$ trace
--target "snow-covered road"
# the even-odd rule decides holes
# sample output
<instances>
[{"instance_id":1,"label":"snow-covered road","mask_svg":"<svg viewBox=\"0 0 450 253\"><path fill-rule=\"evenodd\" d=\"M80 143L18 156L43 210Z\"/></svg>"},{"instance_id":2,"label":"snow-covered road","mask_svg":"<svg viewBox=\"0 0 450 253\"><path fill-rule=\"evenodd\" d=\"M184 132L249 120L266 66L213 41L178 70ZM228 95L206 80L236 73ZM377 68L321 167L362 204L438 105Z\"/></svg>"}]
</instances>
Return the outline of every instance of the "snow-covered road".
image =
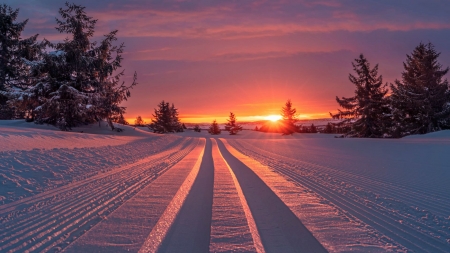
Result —
<instances>
[{"instance_id":1,"label":"snow-covered road","mask_svg":"<svg viewBox=\"0 0 450 253\"><path fill-rule=\"evenodd\" d=\"M443 154L450 146L450 134L446 133L440 138L429 136L399 140L342 140L323 135L298 135L294 138L248 132L238 136L218 138L190 133L179 136L161 136L129 129L130 136L108 136L67 133L53 134L47 130L37 131L43 142L34 142L20 149L18 143L33 139L33 131L8 127L0 139L16 141L13 147L0 147L1 204L0 209L0 252L230 252L388 252L450 252L450 187L448 183L450 158ZM70 148L70 142L82 139L86 147ZM407 155L413 149L415 156ZM61 145L52 148L57 141Z\"/></svg>"}]
</instances>

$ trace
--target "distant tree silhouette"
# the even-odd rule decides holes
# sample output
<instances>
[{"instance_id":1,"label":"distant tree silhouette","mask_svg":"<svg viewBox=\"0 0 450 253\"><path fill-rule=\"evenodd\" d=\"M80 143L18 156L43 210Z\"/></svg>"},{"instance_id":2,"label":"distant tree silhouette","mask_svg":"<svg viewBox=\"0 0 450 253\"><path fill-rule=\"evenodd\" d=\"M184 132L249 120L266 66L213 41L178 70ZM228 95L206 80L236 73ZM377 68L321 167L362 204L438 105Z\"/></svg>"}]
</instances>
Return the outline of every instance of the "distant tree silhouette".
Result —
<instances>
[{"instance_id":1,"label":"distant tree silhouette","mask_svg":"<svg viewBox=\"0 0 450 253\"><path fill-rule=\"evenodd\" d=\"M389 121L387 117L390 111L388 102L385 98L388 91L385 83L383 86L382 76L378 74L378 64L372 70L369 63L362 53L357 60L356 58L354 63L352 63L356 76L349 74L349 79L356 87L355 96L349 98L341 97L343 98L336 97L336 101L344 110L337 110L340 112L330 115L336 119L344 119L341 124L347 124L351 126L351 130L343 135L349 137L364 137L372 138L383 137L387 125Z\"/></svg>"},{"instance_id":2,"label":"distant tree silhouette","mask_svg":"<svg viewBox=\"0 0 450 253\"><path fill-rule=\"evenodd\" d=\"M329 122L328 122L323 131L323 133L334 133L335 129L334 131L334 126Z\"/></svg>"},{"instance_id":3,"label":"distant tree silhouette","mask_svg":"<svg viewBox=\"0 0 450 253\"><path fill-rule=\"evenodd\" d=\"M288 99L283 108L282 106L282 110L281 112L283 128L282 129L282 133L283 135L287 135L295 133L297 130L297 128L295 124L298 120L296 114L296 109L294 108L290 99Z\"/></svg>"},{"instance_id":4,"label":"distant tree silhouette","mask_svg":"<svg viewBox=\"0 0 450 253\"><path fill-rule=\"evenodd\" d=\"M259 131L258 125L257 127L256 125L254 131Z\"/></svg>"},{"instance_id":5,"label":"distant tree silhouette","mask_svg":"<svg viewBox=\"0 0 450 253\"><path fill-rule=\"evenodd\" d=\"M317 128L313 123L310 127L310 128L309 132L312 133L317 133Z\"/></svg>"},{"instance_id":6,"label":"distant tree silhouette","mask_svg":"<svg viewBox=\"0 0 450 253\"><path fill-rule=\"evenodd\" d=\"M137 116L134 123L135 126L143 126L145 125L144 121L141 116Z\"/></svg>"},{"instance_id":7,"label":"distant tree silhouette","mask_svg":"<svg viewBox=\"0 0 450 253\"><path fill-rule=\"evenodd\" d=\"M228 121L225 125L225 130L229 132L230 135L235 135L240 131L242 131L242 126L238 125L236 122L236 118L234 114L235 113L230 112L229 119L226 121Z\"/></svg>"},{"instance_id":8,"label":"distant tree silhouette","mask_svg":"<svg viewBox=\"0 0 450 253\"><path fill-rule=\"evenodd\" d=\"M196 132L201 132L201 129L199 125L198 124L194 126L193 130Z\"/></svg>"},{"instance_id":9,"label":"distant tree silhouette","mask_svg":"<svg viewBox=\"0 0 450 253\"><path fill-rule=\"evenodd\" d=\"M217 135L221 133L221 131L217 122L216 121L215 119L212 124L210 126L208 130L209 133L213 135Z\"/></svg>"},{"instance_id":10,"label":"distant tree silhouette","mask_svg":"<svg viewBox=\"0 0 450 253\"><path fill-rule=\"evenodd\" d=\"M420 43L414 50L411 55L407 55L407 59L405 63L401 81L397 80L391 86L392 94L390 98L393 109L392 113L394 125L392 131L393 137L400 137L411 134L422 134L450 128L450 94L448 80L443 78L448 72L450 68L444 68L437 60L440 55L431 43L425 44Z\"/></svg>"},{"instance_id":11,"label":"distant tree silhouette","mask_svg":"<svg viewBox=\"0 0 450 253\"><path fill-rule=\"evenodd\" d=\"M183 132L182 126L178 118L178 112L173 103L171 105L163 100L158 104L158 108L154 109L155 113L151 116L153 116L152 122L149 126L149 130L150 129L154 131L152 132L159 133Z\"/></svg>"}]
</instances>

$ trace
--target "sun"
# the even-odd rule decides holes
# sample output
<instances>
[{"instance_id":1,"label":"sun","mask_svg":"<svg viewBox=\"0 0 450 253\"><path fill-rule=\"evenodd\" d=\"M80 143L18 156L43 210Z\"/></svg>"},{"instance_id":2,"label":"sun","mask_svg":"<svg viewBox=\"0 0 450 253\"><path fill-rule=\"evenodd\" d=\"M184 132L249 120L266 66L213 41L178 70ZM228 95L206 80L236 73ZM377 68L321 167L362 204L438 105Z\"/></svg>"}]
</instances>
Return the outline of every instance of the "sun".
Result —
<instances>
[{"instance_id":1,"label":"sun","mask_svg":"<svg viewBox=\"0 0 450 253\"><path fill-rule=\"evenodd\" d=\"M274 122L280 120L282 118L281 115L269 115L264 118L267 120L269 120Z\"/></svg>"}]
</instances>

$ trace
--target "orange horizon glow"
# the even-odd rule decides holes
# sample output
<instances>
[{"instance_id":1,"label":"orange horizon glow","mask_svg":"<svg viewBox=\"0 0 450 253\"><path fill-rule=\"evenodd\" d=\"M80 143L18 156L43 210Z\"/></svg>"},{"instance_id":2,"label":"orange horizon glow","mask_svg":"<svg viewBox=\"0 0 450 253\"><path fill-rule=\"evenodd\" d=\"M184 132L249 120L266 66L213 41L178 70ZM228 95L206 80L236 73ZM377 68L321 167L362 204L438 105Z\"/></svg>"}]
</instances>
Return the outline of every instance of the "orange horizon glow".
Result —
<instances>
[{"instance_id":1,"label":"orange horizon glow","mask_svg":"<svg viewBox=\"0 0 450 253\"><path fill-rule=\"evenodd\" d=\"M179 118L182 123L211 123L214 119L219 123L226 123L229 116L218 117L202 115L195 117L194 115L190 115L186 117L182 115ZM237 116L237 122L249 122L266 121L270 121L275 122L281 119L281 115L273 114L267 115L260 115L240 116L242 117ZM318 113L314 114L303 114L297 116L301 120L308 120L329 118L329 113ZM140 115L135 115L137 116L131 117L127 117L126 119L130 124L134 124L135 118ZM152 117L146 117L141 115L141 116L145 123L151 123Z\"/></svg>"}]
</instances>

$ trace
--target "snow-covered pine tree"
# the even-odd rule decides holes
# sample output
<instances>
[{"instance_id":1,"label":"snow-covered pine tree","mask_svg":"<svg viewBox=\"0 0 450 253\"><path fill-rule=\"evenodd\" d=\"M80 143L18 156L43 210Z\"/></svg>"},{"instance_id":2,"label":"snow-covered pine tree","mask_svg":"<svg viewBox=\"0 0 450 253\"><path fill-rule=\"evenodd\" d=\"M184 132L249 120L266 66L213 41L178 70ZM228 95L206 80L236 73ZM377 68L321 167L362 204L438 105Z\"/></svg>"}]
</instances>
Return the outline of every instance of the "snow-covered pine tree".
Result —
<instances>
[{"instance_id":1,"label":"snow-covered pine tree","mask_svg":"<svg viewBox=\"0 0 450 253\"><path fill-rule=\"evenodd\" d=\"M411 55L407 55L407 59L404 64L404 70L402 74L402 80L396 80L395 84L391 84L392 94L390 98L393 110L393 120L392 135L395 137L400 137L411 134L421 134L450 128L450 99L449 84L447 80L443 78L449 70L448 66L445 70L437 60L440 54L436 51L431 43L426 44L420 43L414 50Z\"/></svg>"},{"instance_id":2,"label":"snow-covered pine tree","mask_svg":"<svg viewBox=\"0 0 450 253\"><path fill-rule=\"evenodd\" d=\"M383 86L382 76L378 74L378 63L372 70L366 58L361 54L358 59L355 59L355 63L352 63L353 68L357 75L349 74L349 79L356 87L355 96L349 98L341 97L343 98L336 97L336 101L344 110L337 109L340 112L330 115L336 119L344 119L341 123L343 126L347 124L351 126L351 130L343 135L349 137L379 138L384 136L385 130L388 123L389 110L389 106L385 97L388 91L385 83Z\"/></svg>"},{"instance_id":3,"label":"snow-covered pine tree","mask_svg":"<svg viewBox=\"0 0 450 253\"><path fill-rule=\"evenodd\" d=\"M228 121L225 125L225 130L229 132L230 135L235 135L240 131L242 131L242 126L236 123L236 118L234 113L230 112L229 119L226 121Z\"/></svg>"},{"instance_id":4,"label":"snow-covered pine tree","mask_svg":"<svg viewBox=\"0 0 450 253\"><path fill-rule=\"evenodd\" d=\"M294 133L297 132L297 127L295 124L298 120L296 114L296 109L294 108L290 99L288 99L281 111L282 121L283 126L282 129L282 135L289 135Z\"/></svg>"},{"instance_id":5,"label":"snow-covered pine tree","mask_svg":"<svg viewBox=\"0 0 450 253\"><path fill-rule=\"evenodd\" d=\"M208 134L209 133L212 135L217 135L221 133L221 131L217 122L216 121L215 119L210 126L208 130Z\"/></svg>"},{"instance_id":6,"label":"snow-covered pine tree","mask_svg":"<svg viewBox=\"0 0 450 253\"><path fill-rule=\"evenodd\" d=\"M26 39L21 39L21 34L25 27L28 21L16 22L17 17L19 13L19 9L14 9L4 4L0 6L0 119L10 119L24 116L24 114L17 108L12 99L17 96L16 92L25 89L28 85L28 70L26 62L35 60L38 54L42 51L43 43L36 43L37 38L37 34Z\"/></svg>"},{"instance_id":7,"label":"snow-covered pine tree","mask_svg":"<svg viewBox=\"0 0 450 253\"><path fill-rule=\"evenodd\" d=\"M42 60L27 63L30 67L31 78L34 85L23 91L17 101L32 107L29 113L36 123L45 123L57 126L63 130L69 130L74 126L106 120L114 131L113 121L117 121L125 112L125 108L118 105L130 96L130 88L136 85L136 72L132 84L128 87L119 81L124 72L113 75L116 70L121 67L123 44L118 47L111 45L116 39L117 31L113 31L104 38L99 44L90 41L94 34L95 25L97 21L87 15L83 7L78 5L66 3L66 9L60 8L59 13L62 19L57 19L57 31L71 35L62 42L54 44L47 42L47 46L55 51L43 53Z\"/></svg>"},{"instance_id":8,"label":"snow-covered pine tree","mask_svg":"<svg viewBox=\"0 0 450 253\"><path fill-rule=\"evenodd\" d=\"M97 72L93 73L99 80L100 85L99 85L93 98L93 102L94 110L96 110L97 118L105 119L113 131L115 128L112 122L119 120L127 109L119 104L130 97L130 89L138 83L136 82L137 76L135 71L132 83L127 87L124 82L120 82L121 77L124 75L124 70L114 75L114 72L121 67L122 55L124 46L123 42L120 46L114 46L113 42L117 40L116 35L118 31L116 30L106 35L97 48L94 46L91 53L96 56L93 63L93 66Z\"/></svg>"}]
</instances>

